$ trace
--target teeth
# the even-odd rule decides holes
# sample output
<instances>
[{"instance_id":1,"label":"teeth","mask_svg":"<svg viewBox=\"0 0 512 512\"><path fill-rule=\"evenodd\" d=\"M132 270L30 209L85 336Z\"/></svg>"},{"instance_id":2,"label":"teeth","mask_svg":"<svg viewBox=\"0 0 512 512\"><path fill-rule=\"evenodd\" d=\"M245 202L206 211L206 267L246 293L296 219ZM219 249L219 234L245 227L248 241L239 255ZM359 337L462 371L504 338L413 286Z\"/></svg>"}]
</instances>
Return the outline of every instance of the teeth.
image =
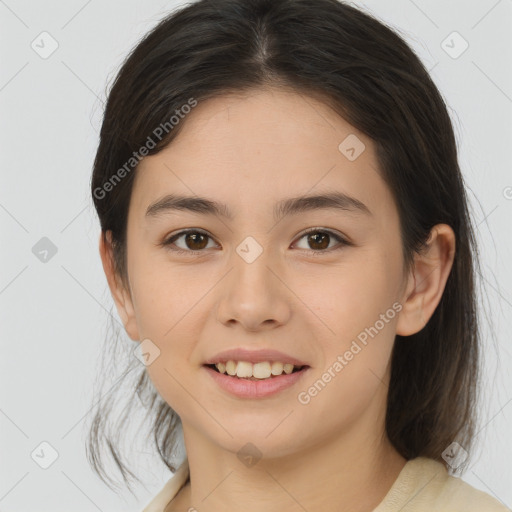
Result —
<instances>
[{"instance_id":1,"label":"teeth","mask_svg":"<svg viewBox=\"0 0 512 512\"><path fill-rule=\"evenodd\" d=\"M283 368L285 373L288 374L292 373L294 366L293 364L284 364L284 366Z\"/></svg>"},{"instance_id":2,"label":"teeth","mask_svg":"<svg viewBox=\"0 0 512 512\"><path fill-rule=\"evenodd\" d=\"M284 369L284 365L283 364L278 362L273 362L275 363L272 363L271 371L272 375L281 375ZM292 369L293 371L293 366Z\"/></svg>"},{"instance_id":3,"label":"teeth","mask_svg":"<svg viewBox=\"0 0 512 512\"><path fill-rule=\"evenodd\" d=\"M271 363L267 361L253 364L249 362L243 361L237 362L229 359L225 364L221 362L215 365L220 373L226 373L229 375L243 378L266 379L272 376L277 376L283 373L288 374L292 373L295 365L288 363L284 364L279 362L275 362Z\"/></svg>"},{"instance_id":4,"label":"teeth","mask_svg":"<svg viewBox=\"0 0 512 512\"><path fill-rule=\"evenodd\" d=\"M226 373L232 376L236 375L236 371L237 363L233 361L231 360L226 362ZM216 365L218 370L221 371L221 370L218 365Z\"/></svg>"},{"instance_id":5,"label":"teeth","mask_svg":"<svg viewBox=\"0 0 512 512\"><path fill-rule=\"evenodd\" d=\"M271 370L271 366L269 362L261 362L250 366L252 366L252 376L256 378L265 379L263 378L268 378L272 375Z\"/></svg>"},{"instance_id":6,"label":"teeth","mask_svg":"<svg viewBox=\"0 0 512 512\"><path fill-rule=\"evenodd\" d=\"M244 377L251 377L252 375L252 364L247 362L238 362L236 369L236 375L241 378Z\"/></svg>"}]
</instances>

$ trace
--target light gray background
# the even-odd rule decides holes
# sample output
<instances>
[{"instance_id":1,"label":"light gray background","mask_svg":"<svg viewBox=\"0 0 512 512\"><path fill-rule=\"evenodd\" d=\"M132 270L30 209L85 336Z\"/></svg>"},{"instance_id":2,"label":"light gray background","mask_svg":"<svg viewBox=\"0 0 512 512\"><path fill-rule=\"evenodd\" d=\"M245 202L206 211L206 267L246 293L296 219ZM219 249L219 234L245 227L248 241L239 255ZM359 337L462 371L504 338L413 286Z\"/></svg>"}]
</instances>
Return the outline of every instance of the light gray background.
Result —
<instances>
[{"instance_id":1,"label":"light gray background","mask_svg":"<svg viewBox=\"0 0 512 512\"><path fill-rule=\"evenodd\" d=\"M133 457L146 483L136 501L128 493L118 498L93 474L85 458L83 428L91 403L97 358L102 350L112 303L98 254L99 225L89 195L89 182L106 91L127 52L165 13L182 2L157 0L100 1L96 0L48 1L0 0L0 46L3 58L0 71L1 147L0 223L2 231L0 286L1 377L0 398L0 511L139 511L171 475L156 458L147 453ZM460 149L460 161L467 183L483 258L484 305L488 318L484 323L485 389L484 420L473 462L463 479L512 506L511 468L512 384L511 372L512 288L511 262L512 178L509 153L512 141L512 0L452 1L374 0L354 3L376 14L402 34L424 61L450 107ZM48 469L42 469L30 455L45 440L60 454ZM31 48L46 30L58 42L58 49L45 60ZM58 250L45 264L31 250L42 237L48 237ZM455 59L441 46L445 39L453 56L463 42L450 36L455 30L470 44L467 50Z\"/></svg>"}]
</instances>

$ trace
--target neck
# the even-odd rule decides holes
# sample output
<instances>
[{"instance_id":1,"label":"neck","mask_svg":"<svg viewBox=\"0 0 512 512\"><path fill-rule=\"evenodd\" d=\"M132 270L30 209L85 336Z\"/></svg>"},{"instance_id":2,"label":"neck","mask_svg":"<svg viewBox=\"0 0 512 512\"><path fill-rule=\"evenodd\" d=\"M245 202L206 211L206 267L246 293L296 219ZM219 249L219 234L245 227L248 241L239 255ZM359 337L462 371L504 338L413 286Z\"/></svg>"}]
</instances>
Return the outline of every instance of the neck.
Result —
<instances>
[{"instance_id":1,"label":"neck","mask_svg":"<svg viewBox=\"0 0 512 512\"><path fill-rule=\"evenodd\" d=\"M191 428L183 428L189 462L191 482L183 490L181 501L188 508L193 507L201 512L228 511L243 509L247 512L270 512L316 510L327 512L370 512L383 500L407 461L392 446L385 435L365 430L359 426L341 434L337 432L334 438L327 438L291 454L282 454L278 457L269 457L266 453L253 465L247 466L240 461L236 452L223 449ZM246 443L240 442L239 447Z\"/></svg>"}]
</instances>

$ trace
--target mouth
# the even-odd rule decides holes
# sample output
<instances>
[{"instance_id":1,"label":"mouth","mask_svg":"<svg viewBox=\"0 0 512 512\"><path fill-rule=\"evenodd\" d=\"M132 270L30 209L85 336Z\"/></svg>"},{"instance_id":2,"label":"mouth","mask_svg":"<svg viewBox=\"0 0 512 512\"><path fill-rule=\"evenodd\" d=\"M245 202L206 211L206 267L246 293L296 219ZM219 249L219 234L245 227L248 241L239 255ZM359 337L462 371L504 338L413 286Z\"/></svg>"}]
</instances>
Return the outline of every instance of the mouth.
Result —
<instances>
[{"instance_id":1,"label":"mouth","mask_svg":"<svg viewBox=\"0 0 512 512\"><path fill-rule=\"evenodd\" d=\"M269 375L269 369L267 369L266 373L264 368L262 372L256 374L259 376L249 375L247 374L251 372L251 365L248 363L247 368L237 369L237 364L231 361L231 366L229 360L227 363L205 364L203 366L207 367L219 374L241 380L260 381L274 379L286 375L302 372L310 367L307 365L275 365L271 365Z\"/></svg>"},{"instance_id":2,"label":"mouth","mask_svg":"<svg viewBox=\"0 0 512 512\"><path fill-rule=\"evenodd\" d=\"M206 363L202 366L213 382L225 392L240 399L260 399L269 398L298 385L304 378L310 368L308 365L295 366L290 363L284 364L276 362L271 363L267 361L254 364L244 361L237 362L230 360L225 363Z\"/></svg>"}]
</instances>

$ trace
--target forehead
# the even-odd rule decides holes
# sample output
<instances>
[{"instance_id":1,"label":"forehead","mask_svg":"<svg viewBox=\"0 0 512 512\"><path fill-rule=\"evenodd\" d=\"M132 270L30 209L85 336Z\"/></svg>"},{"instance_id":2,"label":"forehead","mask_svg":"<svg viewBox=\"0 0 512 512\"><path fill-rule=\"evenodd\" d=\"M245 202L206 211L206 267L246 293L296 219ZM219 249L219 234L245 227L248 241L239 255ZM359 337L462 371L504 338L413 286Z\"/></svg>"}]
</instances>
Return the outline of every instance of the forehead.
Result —
<instances>
[{"instance_id":1,"label":"forehead","mask_svg":"<svg viewBox=\"0 0 512 512\"><path fill-rule=\"evenodd\" d=\"M369 206L377 200L381 202L393 201L378 171L378 166L372 141L353 127L323 102L310 96L283 89L257 89L249 92L226 95L200 102L179 122L184 123L178 136L165 148L157 154L144 158L137 168L132 199L135 207L145 211L149 203L167 192L214 197L219 201L229 205L235 213L244 209L263 210L280 199L296 195L335 190L349 194Z\"/></svg>"}]
</instances>

